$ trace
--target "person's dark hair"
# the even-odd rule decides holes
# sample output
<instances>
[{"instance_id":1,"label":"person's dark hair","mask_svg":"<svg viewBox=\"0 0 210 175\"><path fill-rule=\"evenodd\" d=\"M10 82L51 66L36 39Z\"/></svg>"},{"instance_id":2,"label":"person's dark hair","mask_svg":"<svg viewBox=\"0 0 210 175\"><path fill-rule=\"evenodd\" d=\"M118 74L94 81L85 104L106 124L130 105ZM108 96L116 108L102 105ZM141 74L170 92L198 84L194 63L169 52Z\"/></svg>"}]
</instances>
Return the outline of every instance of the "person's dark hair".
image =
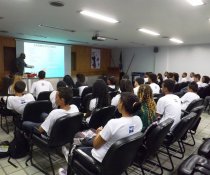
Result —
<instances>
[{"instance_id":1,"label":"person's dark hair","mask_svg":"<svg viewBox=\"0 0 210 175\"><path fill-rule=\"evenodd\" d=\"M100 79L98 79L93 85L92 90L92 94L93 98L94 98L98 99L96 101L96 108L99 108L109 106L111 102L110 99L108 92L108 89L106 84L104 80Z\"/></svg>"},{"instance_id":2,"label":"person's dark hair","mask_svg":"<svg viewBox=\"0 0 210 175\"><path fill-rule=\"evenodd\" d=\"M200 81L201 76L199 75L201 74L195 74L194 77L198 79Z\"/></svg>"},{"instance_id":3,"label":"person's dark hair","mask_svg":"<svg viewBox=\"0 0 210 175\"><path fill-rule=\"evenodd\" d=\"M59 81L57 84L57 89L58 89L62 87L67 87L67 83L66 85L65 81Z\"/></svg>"},{"instance_id":4,"label":"person's dark hair","mask_svg":"<svg viewBox=\"0 0 210 175\"><path fill-rule=\"evenodd\" d=\"M208 76L203 76L202 78L202 82L205 83L207 83L208 84L210 79L209 78Z\"/></svg>"},{"instance_id":5,"label":"person's dark hair","mask_svg":"<svg viewBox=\"0 0 210 175\"><path fill-rule=\"evenodd\" d=\"M108 79L109 83L110 81L110 85L116 85L117 81L115 76L112 76L108 77Z\"/></svg>"},{"instance_id":6,"label":"person's dark hair","mask_svg":"<svg viewBox=\"0 0 210 175\"><path fill-rule=\"evenodd\" d=\"M157 75L157 79L159 79L162 84L163 81L163 77L161 73L158 73Z\"/></svg>"},{"instance_id":7,"label":"person's dark hair","mask_svg":"<svg viewBox=\"0 0 210 175\"><path fill-rule=\"evenodd\" d=\"M133 114L138 111L141 107L141 103L139 101L138 97L132 93L130 92L123 92L121 93L121 97L120 99L125 109L129 114Z\"/></svg>"},{"instance_id":8,"label":"person's dark hair","mask_svg":"<svg viewBox=\"0 0 210 175\"><path fill-rule=\"evenodd\" d=\"M192 77L196 74L193 72L192 72L190 73L190 77Z\"/></svg>"},{"instance_id":9,"label":"person's dark hair","mask_svg":"<svg viewBox=\"0 0 210 175\"><path fill-rule=\"evenodd\" d=\"M71 76L70 75L66 75L63 77L63 81L67 84L68 87L73 88L74 88L75 85L73 80Z\"/></svg>"},{"instance_id":10,"label":"person's dark hair","mask_svg":"<svg viewBox=\"0 0 210 175\"><path fill-rule=\"evenodd\" d=\"M14 86L14 88L15 92L19 93L23 93L25 90L26 86L25 82L21 81L17 81Z\"/></svg>"},{"instance_id":11,"label":"person's dark hair","mask_svg":"<svg viewBox=\"0 0 210 175\"><path fill-rule=\"evenodd\" d=\"M173 80L169 79L165 80L163 82L163 86L165 89L166 87L169 92L173 92L174 86L175 86L175 82Z\"/></svg>"},{"instance_id":12,"label":"person's dark hair","mask_svg":"<svg viewBox=\"0 0 210 175\"><path fill-rule=\"evenodd\" d=\"M41 70L43 71L39 71L38 75L39 79L44 79L45 77L45 73L46 75L45 71Z\"/></svg>"},{"instance_id":13,"label":"person's dark hair","mask_svg":"<svg viewBox=\"0 0 210 175\"><path fill-rule=\"evenodd\" d=\"M25 59L25 54L23 53L21 53L19 57L23 59Z\"/></svg>"},{"instance_id":14,"label":"person's dark hair","mask_svg":"<svg viewBox=\"0 0 210 175\"><path fill-rule=\"evenodd\" d=\"M139 85L144 84L144 78L140 77L137 77L135 80Z\"/></svg>"},{"instance_id":15,"label":"person's dark hair","mask_svg":"<svg viewBox=\"0 0 210 175\"><path fill-rule=\"evenodd\" d=\"M185 72L183 72L182 76L183 74L186 78L187 77L187 73Z\"/></svg>"},{"instance_id":16,"label":"person's dark hair","mask_svg":"<svg viewBox=\"0 0 210 175\"><path fill-rule=\"evenodd\" d=\"M133 92L133 86L130 80L126 79L122 79L120 82L120 88L121 92Z\"/></svg>"},{"instance_id":17,"label":"person's dark hair","mask_svg":"<svg viewBox=\"0 0 210 175\"><path fill-rule=\"evenodd\" d=\"M61 87L57 89L58 93L58 95L59 97L64 99L64 102L67 106L67 104L71 104L72 102L73 92L71 88L65 87Z\"/></svg>"},{"instance_id":18,"label":"person's dark hair","mask_svg":"<svg viewBox=\"0 0 210 175\"><path fill-rule=\"evenodd\" d=\"M83 74L79 74L81 73L77 74L76 75L77 80L75 86L78 87L86 85L85 84L85 75Z\"/></svg>"},{"instance_id":19,"label":"person's dark hair","mask_svg":"<svg viewBox=\"0 0 210 175\"><path fill-rule=\"evenodd\" d=\"M172 79L173 77L173 73L171 72L170 71L167 75L168 80L169 79Z\"/></svg>"},{"instance_id":20,"label":"person's dark hair","mask_svg":"<svg viewBox=\"0 0 210 175\"><path fill-rule=\"evenodd\" d=\"M129 75L128 74L124 74L122 77L122 79L128 79L129 81Z\"/></svg>"},{"instance_id":21,"label":"person's dark hair","mask_svg":"<svg viewBox=\"0 0 210 175\"><path fill-rule=\"evenodd\" d=\"M148 76L152 83L157 83L157 75L153 73L150 73Z\"/></svg>"},{"instance_id":22,"label":"person's dark hair","mask_svg":"<svg viewBox=\"0 0 210 175\"><path fill-rule=\"evenodd\" d=\"M193 81L194 82L190 82L188 86L188 88L192 90L192 91L196 93L198 90L198 84L197 83Z\"/></svg>"},{"instance_id":23,"label":"person's dark hair","mask_svg":"<svg viewBox=\"0 0 210 175\"><path fill-rule=\"evenodd\" d=\"M177 82L179 82L179 74L178 73L174 73L173 76L174 76L174 80Z\"/></svg>"}]
</instances>

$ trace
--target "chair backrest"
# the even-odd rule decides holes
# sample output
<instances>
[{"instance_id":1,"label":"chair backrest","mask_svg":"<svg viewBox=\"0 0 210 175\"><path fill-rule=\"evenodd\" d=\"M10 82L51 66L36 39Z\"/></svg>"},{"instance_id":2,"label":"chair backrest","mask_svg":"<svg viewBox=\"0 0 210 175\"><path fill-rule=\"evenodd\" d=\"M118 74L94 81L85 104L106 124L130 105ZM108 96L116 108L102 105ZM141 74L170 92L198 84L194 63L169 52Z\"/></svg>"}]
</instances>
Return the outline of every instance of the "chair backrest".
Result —
<instances>
[{"instance_id":1,"label":"chair backrest","mask_svg":"<svg viewBox=\"0 0 210 175\"><path fill-rule=\"evenodd\" d=\"M196 107L203 105L204 100L201 98L194 100L190 103L186 109L187 112L191 112L193 108L194 109Z\"/></svg>"},{"instance_id":2,"label":"chair backrest","mask_svg":"<svg viewBox=\"0 0 210 175\"><path fill-rule=\"evenodd\" d=\"M108 94L109 94L111 99L117 95L118 91L109 91Z\"/></svg>"},{"instance_id":3,"label":"chair backrest","mask_svg":"<svg viewBox=\"0 0 210 175\"><path fill-rule=\"evenodd\" d=\"M37 98L37 101L43 100L47 100L51 99L49 98L52 91L42 91L44 92L40 92Z\"/></svg>"},{"instance_id":4,"label":"chair backrest","mask_svg":"<svg viewBox=\"0 0 210 175\"><path fill-rule=\"evenodd\" d=\"M92 93L88 93L90 94L86 94L86 95L83 99L82 97L82 102L83 112L86 113L89 109L90 100L93 98L92 95Z\"/></svg>"},{"instance_id":5,"label":"chair backrest","mask_svg":"<svg viewBox=\"0 0 210 175\"><path fill-rule=\"evenodd\" d=\"M196 116L196 113L192 112L191 113L181 119L172 129L167 135L164 141L165 144L170 145L179 140L187 131L191 126Z\"/></svg>"},{"instance_id":6,"label":"chair backrest","mask_svg":"<svg viewBox=\"0 0 210 175\"><path fill-rule=\"evenodd\" d=\"M75 96L79 96L79 89L77 88L72 88L74 98Z\"/></svg>"},{"instance_id":7,"label":"chair backrest","mask_svg":"<svg viewBox=\"0 0 210 175\"><path fill-rule=\"evenodd\" d=\"M77 96L73 96L75 97L72 97L72 104L76 105L78 108L79 110L81 106L81 97Z\"/></svg>"},{"instance_id":8,"label":"chair backrest","mask_svg":"<svg viewBox=\"0 0 210 175\"><path fill-rule=\"evenodd\" d=\"M190 128L190 130L192 130L196 132L196 131L201 119L200 118L202 117L200 117L205 107L202 105L203 106L199 106L195 108L193 108L191 112L197 113L196 114L196 116Z\"/></svg>"},{"instance_id":9,"label":"chair backrest","mask_svg":"<svg viewBox=\"0 0 210 175\"><path fill-rule=\"evenodd\" d=\"M82 100L87 94L92 93L92 86L90 86L85 88L84 89L82 93L81 96Z\"/></svg>"},{"instance_id":10,"label":"chair backrest","mask_svg":"<svg viewBox=\"0 0 210 175\"><path fill-rule=\"evenodd\" d=\"M139 147L137 155L135 159L135 162L138 162L138 164L142 164L143 162L151 156L153 156L158 150L162 144L164 139L169 131L174 121L174 120L169 118L169 119L166 120L158 124L157 122L152 123L147 129L145 132L145 135L144 144Z\"/></svg>"},{"instance_id":11,"label":"chair backrest","mask_svg":"<svg viewBox=\"0 0 210 175\"><path fill-rule=\"evenodd\" d=\"M23 121L27 121L38 122L36 123L42 122L40 117L42 113L47 113L49 114L52 110L52 103L48 100L43 100L41 101L34 101L27 103L24 109L23 116Z\"/></svg>"},{"instance_id":12,"label":"chair backrest","mask_svg":"<svg viewBox=\"0 0 210 175\"><path fill-rule=\"evenodd\" d=\"M113 118L114 118L115 106L107 106L109 107L104 107L99 109L95 109L92 113L91 118L89 122L89 127L92 128L96 129L101 126L105 126L108 121Z\"/></svg>"},{"instance_id":13,"label":"chair backrest","mask_svg":"<svg viewBox=\"0 0 210 175\"><path fill-rule=\"evenodd\" d=\"M76 113L69 114L58 119L56 121L52 128L48 142L48 146L51 147L58 147L64 145L68 143L73 143L73 139L75 134L80 130L83 116L84 116L83 113L78 112Z\"/></svg>"},{"instance_id":14,"label":"chair backrest","mask_svg":"<svg viewBox=\"0 0 210 175\"><path fill-rule=\"evenodd\" d=\"M123 173L127 168L127 167L131 165L132 161L133 161L139 147L143 142L144 136L145 135L139 132L133 135L119 140L112 145L109 149L104 158L102 162L102 175L119 175Z\"/></svg>"}]
</instances>

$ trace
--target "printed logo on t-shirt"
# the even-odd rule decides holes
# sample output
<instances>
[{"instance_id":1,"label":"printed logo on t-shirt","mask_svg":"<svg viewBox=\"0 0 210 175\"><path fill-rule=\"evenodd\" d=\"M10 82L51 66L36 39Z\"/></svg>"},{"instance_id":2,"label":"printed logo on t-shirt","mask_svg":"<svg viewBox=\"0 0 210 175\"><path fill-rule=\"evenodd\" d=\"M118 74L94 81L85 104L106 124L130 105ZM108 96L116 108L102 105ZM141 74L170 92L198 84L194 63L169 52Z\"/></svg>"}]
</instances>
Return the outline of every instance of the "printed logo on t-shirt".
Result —
<instances>
[{"instance_id":1,"label":"printed logo on t-shirt","mask_svg":"<svg viewBox=\"0 0 210 175\"><path fill-rule=\"evenodd\" d=\"M134 126L129 126L129 133L135 132L134 131Z\"/></svg>"},{"instance_id":2,"label":"printed logo on t-shirt","mask_svg":"<svg viewBox=\"0 0 210 175\"><path fill-rule=\"evenodd\" d=\"M21 105L22 104L26 103L24 99L22 99L21 101Z\"/></svg>"},{"instance_id":3,"label":"printed logo on t-shirt","mask_svg":"<svg viewBox=\"0 0 210 175\"><path fill-rule=\"evenodd\" d=\"M46 84L43 83L40 85L44 86Z\"/></svg>"}]
</instances>

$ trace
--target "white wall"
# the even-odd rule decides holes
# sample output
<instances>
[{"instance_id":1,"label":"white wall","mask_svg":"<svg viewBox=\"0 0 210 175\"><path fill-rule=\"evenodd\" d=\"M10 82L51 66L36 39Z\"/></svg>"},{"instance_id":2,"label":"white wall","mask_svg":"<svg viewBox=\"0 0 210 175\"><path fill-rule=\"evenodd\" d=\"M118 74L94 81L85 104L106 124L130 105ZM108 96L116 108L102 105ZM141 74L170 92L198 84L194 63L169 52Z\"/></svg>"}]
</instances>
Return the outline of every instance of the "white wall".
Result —
<instances>
[{"instance_id":1,"label":"white wall","mask_svg":"<svg viewBox=\"0 0 210 175\"><path fill-rule=\"evenodd\" d=\"M159 47L159 53L153 53L153 47L137 48L128 48L122 49L123 66L123 70L125 73L131 60L131 56L132 57L134 53L135 55L133 62L128 72L129 76L132 72L147 72L151 71L157 73L163 73L166 71L176 72L180 74L183 72L191 73L190 72L200 73L202 75L206 75L210 76L210 44L204 44L202 45L181 46ZM114 62L119 62L119 57L121 49L112 49L112 57L114 60Z\"/></svg>"}]
</instances>

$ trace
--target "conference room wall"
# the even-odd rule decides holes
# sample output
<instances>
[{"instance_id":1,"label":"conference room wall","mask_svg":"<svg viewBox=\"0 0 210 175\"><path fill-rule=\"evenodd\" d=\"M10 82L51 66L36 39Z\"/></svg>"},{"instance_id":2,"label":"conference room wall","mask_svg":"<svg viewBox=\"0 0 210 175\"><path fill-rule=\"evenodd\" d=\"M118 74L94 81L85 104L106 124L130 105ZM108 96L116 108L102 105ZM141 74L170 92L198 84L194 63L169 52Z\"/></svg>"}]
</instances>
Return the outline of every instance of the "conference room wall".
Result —
<instances>
[{"instance_id":1,"label":"conference room wall","mask_svg":"<svg viewBox=\"0 0 210 175\"><path fill-rule=\"evenodd\" d=\"M171 46L159 47L159 53L153 53L153 47L137 48L113 49L112 52L112 57L115 63L119 63L120 52L122 51L123 65L123 71L126 72L132 58L132 55L136 55L135 56L128 72L129 75L131 75L131 72L144 72L151 71L157 73L164 73L167 69L167 71L176 72L180 74L184 71L188 73L192 72L199 73L202 75L206 75L210 76L209 62L210 52L210 44L202 44L198 45L176 46Z\"/></svg>"}]
</instances>

